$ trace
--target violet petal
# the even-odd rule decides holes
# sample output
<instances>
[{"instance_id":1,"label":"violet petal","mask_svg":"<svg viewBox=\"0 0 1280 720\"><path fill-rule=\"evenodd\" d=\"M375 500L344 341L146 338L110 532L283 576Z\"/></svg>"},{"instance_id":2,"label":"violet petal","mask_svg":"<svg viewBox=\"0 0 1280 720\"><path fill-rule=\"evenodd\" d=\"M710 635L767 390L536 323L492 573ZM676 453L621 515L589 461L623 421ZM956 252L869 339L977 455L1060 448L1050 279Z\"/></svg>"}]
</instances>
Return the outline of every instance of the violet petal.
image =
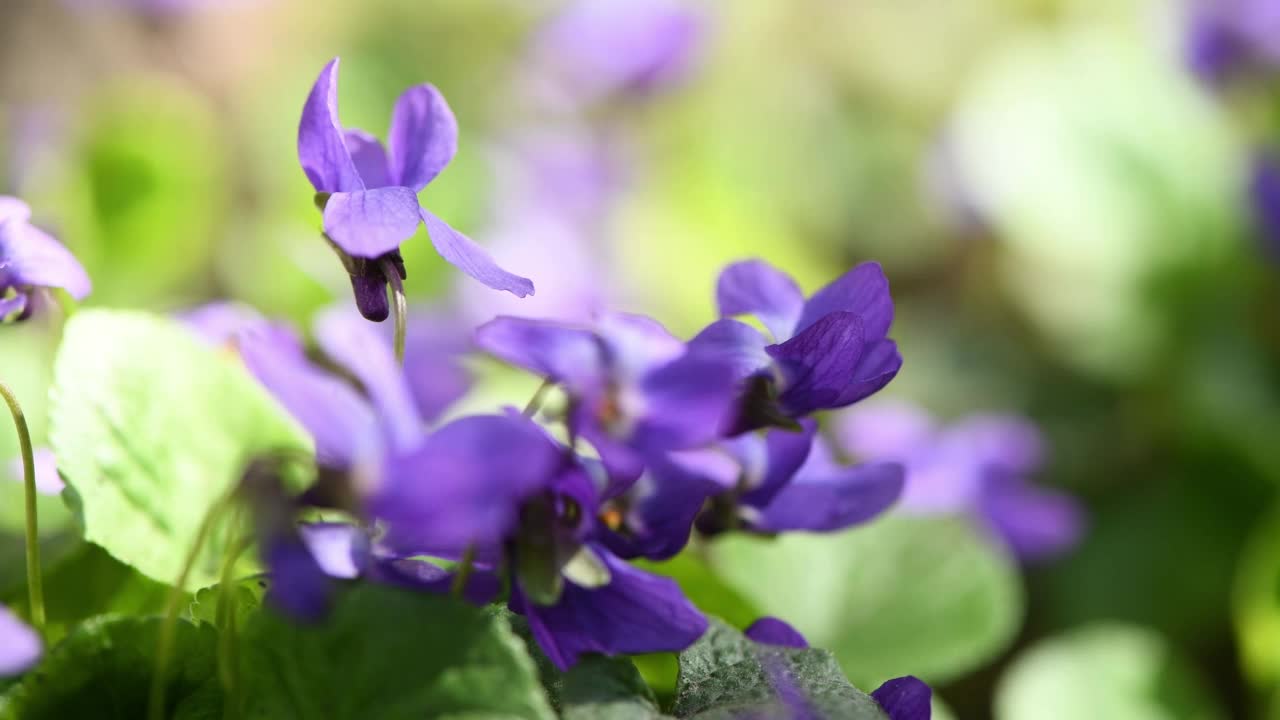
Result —
<instances>
[{"instance_id":1,"label":"violet petal","mask_svg":"<svg viewBox=\"0 0 1280 720\"><path fill-rule=\"evenodd\" d=\"M300 163L316 191L328 193L360 191L366 189L348 151L343 132L338 116L337 83L339 59L334 57L322 70L305 103L299 128L297 145Z\"/></svg>"},{"instance_id":2,"label":"violet petal","mask_svg":"<svg viewBox=\"0 0 1280 720\"><path fill-rule=\"evenodd\" d=\"M409 188L395 186L355 192L336 192L331 195L322 215L325 234L340 248L351 256L372 259L397 249L400 244L414 235L420 223L419 208L416 196Z\"/></svg>"},{"instance_id":3,"label":"violet petal","mask_svg":"<svg viewBox=\"0 0 1280 720\"><path fill-rule=\"evenodd\" d=\"M504 270L492 259L486 251L470 239L452 228L441 219L424 208L419 208L420 216L426 226L431 240L438 253L447 261L483 284L496 290L505 290L521 298L535 293L532 281Z\"/></svg>"},{"instance_id":4,"label":"violet petal","mask_svg":"<svg viewBox=\"0 0 1280 720\"><path fill-rule=\"evenodd\" d=\"M731 264L722 271L718 279L716 295L721 317L748 314L757 316L779 342L791 337L804 307L804 298L798 286L790 277L762 260L756 259Z\"/></svg>"},{"instance_id":5,"label":"violet petal","mask_svg":"<svg viewBox=\"0 0 1280 720\"><path fill-rule=\"evenodd\" d=\"M429 83L408 88L397 101L393 113L389 135L390 177L396 184L408 187L418 193L445 168L457 151L458 127L454 114L439 91Z\"/></svg>"}]
</instances>

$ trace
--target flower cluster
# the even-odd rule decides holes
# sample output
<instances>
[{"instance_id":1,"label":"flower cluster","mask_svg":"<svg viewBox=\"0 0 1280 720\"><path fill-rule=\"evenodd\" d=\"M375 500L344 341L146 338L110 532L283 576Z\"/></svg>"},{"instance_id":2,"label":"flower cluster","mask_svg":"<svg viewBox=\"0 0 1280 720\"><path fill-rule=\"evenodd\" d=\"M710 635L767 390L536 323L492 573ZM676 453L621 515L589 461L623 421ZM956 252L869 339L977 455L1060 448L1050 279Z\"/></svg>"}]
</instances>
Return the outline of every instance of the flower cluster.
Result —
<instances>
[{"instance_id":1,"label":"flower cluster","mask_svg":"<svg viewBox=\"0 0 1280 720\"><path fill-rule=\"evenodd\" d=\"M585 653L641 653L684 649L704 633L707 621L671 580L635 568L627 559L667 559L685 547L693 533L834 531L865 521L891 506L903 489L903 469L893 462L843 467L815 446L814 410L848 405L889 381L901 361L885 334L893 309L883 277L876 266L860 266L805 301L781 273L757 261L727 268L719 287L722 314L757 313L778 329L778 345L740 321L725 318L686 343L647 316L603 313L591 326L502 316L474 332L477 348L536 375L559 391L547 407L462 417L425 431L446 406L427 406L412 391L415 379L450 361L422 344L399 367L385 335L349 311L322 314L314 331L324 359L309 358L296 334L239 306L214 305L186 315L189 323L213 343L234 348L248 369L314 436L322 480L301 499L289 499L276 488L253 494L264 558L277 577L271 598L304 619L323 616L330 578L364 577L440 591L455 590L478 602L490 602L509 586L509 607L528 618L534 636L553 663L566 669ZM336 506L362 519L359 525L295 525L303 504Z\"/></svg>"},{"instance_id":2,"label":"flower cluster","mask_svg":"<svg viewBox=\"0 0 1280 720\"><path fill-rule=\"evenodd\" d=\"M309 357L296 333L238 306L215 305L187 314L189 324L214 344L233 348L247 368L314 437L319 479L310 492L290 498L271 462L250 469L243 484L255 511L260 552L275 576L271 600L302 618L322 617L332 580L357 577L455 593L479 603L505 597L511 609L527 618L533 635L553 664L568 669L585 653L619 654L682 650L703 635L708 621L671 580L631 566L630 559L663 560L681 551L695 534L835 531L866 521L888 508L903 490L903 466L889 462L844 467L815 448L815 412L848 406L884 387L902 365L895 343L886 337L894 314L887 281L878 264L861 264L806 299L792 279L758 259L726 267L716 292L722 318L686 342L649 317L599 312L589 324L501 316L476 329L475 348L538 377L544 384L527 409L467 416L427 429L466 388L464 371L457 387L441 389L441 367L456 367L459 344L413 344L402 367L387 336L349 311L326 312L314 328L322 359ZM407 90L395 107L389 154L362 132L341 130L335 115L336 60L326 67L305 106L299 138L299 159L320 197L326 234L348 263L360 313L376 321L387 315L386 280L369 263L388 264L404 274L397 247L424 220L440 253L489 286L524 294L527 282L497 269L485 254L417 205L416 195L452 157L457 128L443 98L428 84ZM337 507L359 520L356 524L297 524L306 506ZM435 405L413 392L435 381ZM755 315L772 339L737 317Z\"/></svg>"},{"instance_id":3,"label":"flower cluster","mask_svg":"<svg viewBox=\"0 0 1280 720\"><path fill-rule=\"evenodd\" d=\"M499 316L467 334L450 321L418 315L391 335L372 323L390 315L386 287L406 275L398 247L424 223L442 256L485 284L523 297L533 284L498 267L480 248L418 204L417 194L446 166L456 149L457 124L443 98L430 84L410 88L395 105L388 149L362 131L344 130L336 119L336 59L325 68L305 104L298 139L300 163L316 191L325 233L351 275L357 313L343 307L321 314L312 329L317 348L309 350L299 333L244 306L216 302L181 316L193 333L233 355L314 440L315 482L299 495L288 488L296 458L259 456L246 469L236 492L251 514L258 550L271 575L269 601L304 622L323 619L335 584L357 578L462 597L478 605L499 601L526 618L533 637L554 666L567 670L585 656L681 651L702 637L710 623L674 581L628 562L671 558L696 538L729 533L829 532L863 523L888 509L904 491L904 468L896 461L844 466L820 443L815 413L849 406L885 387L902 366L897 346L888 336L894 309L885 275L874 262L857 266L807 298L792 279L759 259L732 264L720 275L716 295L721 317L690 339L680 339L646 316L598 311L588 323ZM34 290L57 286L80 298L90 290L84 271L61 245L28 223L29 210L17 200L0 197L0 307L5 317L28 317ZM479 351L535 376L543 383L526 408L457 417L449 411L472 383L462 355ZM21 671L39 657L39 638L0 607L0 674ZM896 720L928 717L929 689L912 677L883 686L875 697ZM745 634L757 643L804 649L806 639L780 619L761 618ZM306 522L316 508L340 510L344 522ZM787 678L779 676L778 694L785 699Z\"/></svg>"}]
</instances>

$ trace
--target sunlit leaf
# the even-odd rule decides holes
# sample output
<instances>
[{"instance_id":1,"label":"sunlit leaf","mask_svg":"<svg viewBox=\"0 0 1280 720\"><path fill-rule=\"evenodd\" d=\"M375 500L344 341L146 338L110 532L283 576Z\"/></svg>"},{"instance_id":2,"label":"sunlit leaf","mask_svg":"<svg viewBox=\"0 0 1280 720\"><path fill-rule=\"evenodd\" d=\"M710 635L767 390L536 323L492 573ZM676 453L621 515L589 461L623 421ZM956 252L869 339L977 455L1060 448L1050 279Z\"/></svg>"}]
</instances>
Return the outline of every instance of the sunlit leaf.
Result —
<instances>
[{"instance_id":1,"label":"sunlit leaf","mask_svg":"<svg viewBox=\"0 0 1280 720\"><path fill-rule=\"evenodd\" d=\"M1017 569L1005 552L964 518L927 518L887 517L868 526L830 535L789 535L773 540L739 536L730 536L712 545L714 565L729 584L741 591L766 613L782 617L797 627L814 646L832 650L852 680L861 687L874 687L893 677L916 675L933 684L979 667L1009 645L1021 621L1023 600Z\"/></svg>"},{"instance_id":2,"label":"sunlit leaf","mask_svg":"<svg viewBox=\"0 0 1280 720\"><path fill-rule=\"evenodd\" d=\"M51 420L53 445L69 488L75 495L86 538L149 577L173 583L207 513L238 481L249 460L261 454L282 451L309 452L309 438L232 357L208 348L175 321L140 313L95 310L79 313L69 322L56 363ZM193 590L218 581L220 548L226 534L214 530L186 585Z\"/></svg>"},{"instance_id":3,"label":"sunlit leaf","mask_svg":"<svg viewBox=\"0 0 1280 720\"><path fill-rule=\"evenodd\" d=\"M1082 628L1040 642L1019 656L1007 670L996 692L996 720L1214 720L1225 717L1198 677L1188 669L1161 636L1143 628L1118 624L1102 624Z\"/></svg>"}]
</instances>

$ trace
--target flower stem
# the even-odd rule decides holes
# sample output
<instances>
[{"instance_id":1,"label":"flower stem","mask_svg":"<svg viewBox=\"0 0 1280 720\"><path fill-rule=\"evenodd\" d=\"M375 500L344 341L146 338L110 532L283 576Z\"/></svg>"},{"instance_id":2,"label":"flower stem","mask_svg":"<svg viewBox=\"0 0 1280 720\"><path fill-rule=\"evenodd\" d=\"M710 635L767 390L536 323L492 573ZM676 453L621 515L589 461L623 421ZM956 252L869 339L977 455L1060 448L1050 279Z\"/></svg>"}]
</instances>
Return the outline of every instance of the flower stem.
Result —
<instances>
[{"instance_id":1,"label":"flower stem","mask_svg":"<svg viewBox=\"0 0 1280 720\"><path fill-rule=\"evenodd\" d=\"M380 267L392 290L392 304L394 320L394 348L397 362L403 365L405 352L406 322L407 314L407 303L401 278L394 262L388 258L383 258L380 262Z\"/></svg>"},{"instance_id":2,"label":"flower stem","mask_svg":"<svg viewBox=\"0 0 1280 720\"><path fill-rule=\"evenodd\" d=\"M523 415L530 418L534 416L541 407L545 399L546 394L554 384L552 380L548 378L541 383L523 410Z\"/></svg>"},{"instance_id":3,"label":"flower stem","mask_svg":"<svg viewBox=\"0 0 1280 720\"><path fill-rule=\"evenodd\" d=\"M457 598L463 598L465 593L466 587L472 573L475 559L475 545L470 545L466 550L463 557L457 566L455 571L455 575L451 587L451 595Z\"/></svg>"},{"instance_id":4,"label":"flower stem","mask_svg":"<svg viewBox=\"0 0 1280 720\"><path fill-rule=\"evenodd\" d=\"M240 715L238 647L236 610L234 606L235 587L232 575L234 567L239 558L251 545L251 540L246 537L238 540L230 539L226 546L231 549L224 560L219 585L219 593L216 617L219 631L218 654L219 673L224 691L225 703L223 716L225 720L232 720ZM239 522L232 524L228 535L232 535L239 529Z\"/></svg>"},{"instance_id":5,"label":"flower stem","mask_svg":"<svg viewBox=\"0 0 1280 720\"><path fill-rule=\"evenodd\" d=\"M34 455L28 426L17 398L9 387L0 382L0 393L9 407L19 439L23 470L25 517L25 543L30 620L37 632L43 634L45 622L45 612L38 531Z\"/></svg>"},{"instance_id":6,"label":"flower stem","mask_svg":"<svg viewBox=\"0 0 1280 720\"><path fill-rule=\"evenodd\" d=\"M188 577L215 523L230 500L225 498L215 503L207 512L188 551L177 579L168 594L165 613L157 644L148 707L148 720L165 720L165 701L166 687L165 676L173 644L180 603Z\"/></svg>"}]
</instances>

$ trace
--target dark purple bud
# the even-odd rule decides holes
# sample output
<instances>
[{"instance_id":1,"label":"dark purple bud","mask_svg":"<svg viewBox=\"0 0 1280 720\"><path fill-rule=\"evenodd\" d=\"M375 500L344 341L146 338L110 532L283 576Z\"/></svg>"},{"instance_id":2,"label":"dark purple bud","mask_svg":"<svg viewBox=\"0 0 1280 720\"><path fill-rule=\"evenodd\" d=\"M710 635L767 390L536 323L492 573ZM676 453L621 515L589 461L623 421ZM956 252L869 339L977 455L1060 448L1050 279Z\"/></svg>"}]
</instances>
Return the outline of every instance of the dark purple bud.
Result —
<instances>
[{"instance_id":1,"label":"dark purple bud","mask_svg":"<svg viewBox=\"0 0 1280 720\"><path fill-rule=\"evenodd\" d=\"M886 681L871 694L891 720L929 720L931 716L931 687L913 676L905 676Z\"/></svg>"},{"instance_id":2,"label":"dark purple bud","mask_svg":"<svg viewBox=\"0 0 1280 720\"><path fill-rule=\"evenodd\" d=\"M770 645L802 649L808 648L809 644L802 634L787 623L775 617L766 616L760 618L744 630L744 635L755 642Z\"/></svg>"}]
</instances>

